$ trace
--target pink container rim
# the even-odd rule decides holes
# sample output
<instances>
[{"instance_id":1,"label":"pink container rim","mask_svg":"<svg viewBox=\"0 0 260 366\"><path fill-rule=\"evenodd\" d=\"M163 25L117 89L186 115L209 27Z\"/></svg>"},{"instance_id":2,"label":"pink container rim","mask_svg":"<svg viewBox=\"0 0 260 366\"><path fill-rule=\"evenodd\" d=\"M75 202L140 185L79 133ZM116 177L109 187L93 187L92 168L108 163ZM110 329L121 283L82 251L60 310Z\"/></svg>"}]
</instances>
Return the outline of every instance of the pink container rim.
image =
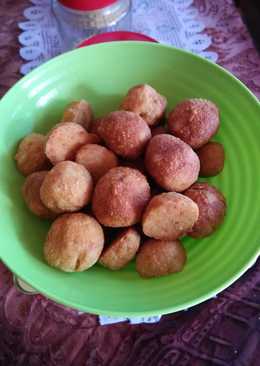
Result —
<instances>
[{"instance_id":1,"label":"pink container rim","mask_svg":"<svg viewBox=\"0 0 260 366\"><path fill-rule=\"evenodd\" d=\"M64 6L75 10L88 11L92 11L96 10L101 9L110 5L111 5L117 1L117 0L69 0L57 0Z\"/></svg>"},{"instance_id":2,"label":"pink container rim","mask_svg":"<svg viewBox=\"0 0 260 366\"><path fill-rule=\"evenodd\" d=\"M118 41L144 41L158 43L156 40L148 36L144 35L140 33L124 31L116 31L114 32L109 32L95 35L87 39L82 41L77 47L78 48L100 43Z\"/></svg>"}]
</instances>

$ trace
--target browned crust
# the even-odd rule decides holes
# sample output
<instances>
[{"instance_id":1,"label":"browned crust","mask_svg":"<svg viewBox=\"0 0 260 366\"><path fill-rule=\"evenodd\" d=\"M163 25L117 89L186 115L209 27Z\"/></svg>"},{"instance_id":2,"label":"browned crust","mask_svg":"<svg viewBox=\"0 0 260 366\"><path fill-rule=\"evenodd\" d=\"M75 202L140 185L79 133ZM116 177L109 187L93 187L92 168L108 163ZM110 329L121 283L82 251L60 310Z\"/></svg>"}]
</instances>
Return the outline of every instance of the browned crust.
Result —
<instances>
[{"instance_id":1,"label":"browned crust","mask_svg":"<svg viewBox=\"0 0 260 366\"><path fill-rule=\"evenodd\" d=\"M72 214L65 214L56 219L51 226L44 244L44 257L48 264L52 266L67 272L83 271L94 265L98 260L103 248L104 242L104 236L102 227L99 224L93 217L82 213L74 213Z\"/></svg>"},{"instance_id":2,"label":"browned crust","mask_svg":"<svg viewBox=\"0 0 260 366\"><path fill-rule=\"evenodd\" d=\"M87 130L89 129L91 122L93 118L93 114L91 106L86 100L82 99L78 101L74 101L67 105L67 107L65 108L61 122L72 122L77 123L81 125Z\"/></svg>"},{"instance_id":3,"label":"browned crust","mask_svg":"<svg viewBox=\"0 0 260 366\"><path fill-rule=\"evenodd\" d=\"M219 127L219 112L217 106L212 102L208 100L195 98L193 99L189 99L179 103L169 114L168 125L170 132L174 135L178 137L195 149L199 148L208 142L216 133Z\"/></svg>"},{"instance_id":4,"label":"browned crust","mask_svg":"<svg viewBox=\"0 0 260 366\"><path fill-rule=\"evenodd\" d=\"M45 207L40 198L40 190L42 183L48 172L49 171L40 171L31 174L27 177L23 185L22 190L22 194L25 202L30 211L36 215L44 219L54 219L56 216L56 214L50 210L46 207Z\"/></svg>"},{"instance_id":5,"label":"browned crust","mask_svg":"<svg viewBox=\"0 0 260 366\"><path fill-rule=\"evenodd\" d=\"M158 93L154 88L147 84L143 84L132 87L128 92L126 96L122 101L121 108L125 110L135 112L147 122L147 124L152 126L158 124L164 114L167 105L167 101L165 97Z\"/></svg>"},{"instance_id":6,"label":"browned crust","mask_svg":"<svg viewBox=\"0 0 260 366\"><path fill-rule=\"evenodd\" d=\"M173 241L164 241L151 239L142 244L136 258L136 269L140 276L146 278L163 276L169 274L178 272L182 270L186 262L186 253L184 248L179 240Z\"/></svg>"},{"instance_id":7,"label":"browned crust","mask_svg":"<svg viewBox=\"0 0 260 366\"><path fill-rule=\"evenodd\" d=\"M108 227L124 227L133 225L140 222L143 211L147 204L150 198L150 188L145 176L138 171L138 170L126 167L116 167L108 171L97 183L94 192L92 203L92 208L95 215L99 222Z\"/></svg>"},{"instance_id":8,"label":"browned crust","mask_svg":"<svg viewBox=\"0 0 260 366\"><path fill-rule=\"evenodd\" d=\"M168 191L173 191L180 192L186 189L198 179L200 165L198 157L191 147L178 138L175 137L168 134L162 134L153 137L150 141L147 148L145 156L145 162L146 168L149 173L161 187Z\"/></svg>"},{"instance_id":9,"label":"browned crust","mask_svg":"<svg viewBox=\"0 0 260 366\"><path fill-rule=\"evenodd\" d=\"M132 112L122 111L116 111L111 113L105 117L99 122L98 131L99 136L103 139L108 147L117 154L125 158L134 159L141 155L144 150L147 143L151 137L151 133L150 129L146 123L141 117L136 114Z\"/></svg>"},{"instance_id":10,"label":"browned crust","mask_svg":"<svg viewBox=\"0 0 260 366\"><path fill-rule=\"evenodd\" d=\"M95 182L100 178L112 168L116 167L118 164L118 159L116 155L111 151L105 147L95 144L88 144L81 147L77 153L75 159L76 162L83 165L90 173L92 177Z\"/></svg>"},{"instance_id":11,"label":"browned crust","mask_svg":"<svg viewBox=\"0 0 260 366\"><path fill-rule=\"evenodd\" d=\"M69 122L65 123L61 123L57 125L48 133L45 145L45 153L48 158L54 165L62 161L69 160L74 160L75 155L78 149L82 146L87 143L88 139L88 134L84 128L80 125L76 123Z\"/></svg>"},{"instance_id":12,"label":"browned crust","mask_svg":"<svg viewBox=\"0 0 260 366\"><path fill-rule=\"evenodd\" d=\"M200 160L200 176L208 177L217 175L222 171L224 167L225 155L224 148L222 144L217 142L209 142L196 151Z\"/></svg>"},{"instance_id":13,"label":"browned crust","mask_svg":"<svg viewBox=\"0 0 260 366\"><path fill-rule=\"evenodd\" d=\"M126 266L135 256L139 248L140 242L140 235L136 229L132 228L127 228L122 231L103 252L99 260L100 264L112 270L118 270Z\"/></svg>"},{"instance_id":14,"label":"browned crust","mask_svg":"<svg viewBox=\"0 0 260 366\"><path fill-rule=\"evenodd\" d=\"M90 200L93 188L93 184L91 176L84 166L70 161L65 161L57 164L49 171L44 180L40 189L40 196L43 203L47 207L52 211L58 213L77 211L87 204Z\"/></svg>"},{"instance_id":15,"label":"browned crust","mask_svg":"<svg viewBox=\"0 0 260 366\"><path fill-rule=\"evenodd\" d=\"M86 141L86 144L99 144L103 141L101 139L97 134L93 133L88 133Z\"/></svg>"},{"instance_id":16,"label":"browned crust","mask_svg":"<svg viewBox=\"0 0 260 366\"><path fill-rule=\"evenodd\" d=\"M37 171L43 170L49 168L49 163L44 151L44 146L46 138L44 135L36 133L31 133L24 138L19 144L15 158L18 170L25 176L26 176Z\"/></svg>"},{"instance_id":17,"label":"browned crust","mask_svg":"<svg viewBox=\"0 0 260 366\"><path fill-rule=\"evenodd\" d=\"M164 240L174 240L185 235L189 231L190 231L197 220L199 215L199 210L197 204L187 197L181 194L173 192L166 193L162 193L152 198L145 210L142 221L142 225L144 234L152 238Z\"/></svg>"},{"instance_id":18,"label":"browned crust","mask_svg":"<svg viewBox=\"0 0 260 366\"><path fill-rule=\"evenodd\" d=\"M189 235L195 238L204 237L209 235L215 231L222 223L224 219L226 211L226 202L225 198L221 192L217 190L217 188L206 183L200 183L198 182L191 186L184 194L191 199L198 205L199 209L199 217L197 221L194 225Z\"/></svg>"}]
</instances>

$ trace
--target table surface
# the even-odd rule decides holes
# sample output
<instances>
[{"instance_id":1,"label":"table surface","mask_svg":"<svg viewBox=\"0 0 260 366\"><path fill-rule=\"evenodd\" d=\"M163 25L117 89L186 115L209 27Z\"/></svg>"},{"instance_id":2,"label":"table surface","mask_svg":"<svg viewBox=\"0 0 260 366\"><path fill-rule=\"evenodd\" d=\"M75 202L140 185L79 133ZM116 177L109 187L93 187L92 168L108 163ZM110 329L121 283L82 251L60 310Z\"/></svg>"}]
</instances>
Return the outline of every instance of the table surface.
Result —
<instances>
[{"instance_id":1,"label":"table surface","mask_svg":"<svg viewBox=\"0 0 260 366\"><path fill-rule=\"evenodd\" d=\"M12 282L12 275L4 265L0 263L0 366L53 366L66 365L77 366L104 365L117 366L140 365L213 366L255 366L259 365L260 351L260 260L239 281L215 298L187 311L165 316L156 324L131 325L124 323L106 326L99 326L97 316L86 314L80 314L76 311L57 304L39 295L26 297L17 291ZM247 32L230 0L224 0L217 2L213 0L194 0L195 4L207 25L207 32L212 36L213 42L211 49L219 54L219 62L243 80L255 94L260 96L260 60ZM22 61L19 56L17 37L19 33L17 22L22 19L22 11L30 2L26 0L15 1L9 0L2 0L0 16L0 96L21 77L19 70ZM213 16L219 16L213 27L207 20Z\"/></svg>"}]
</instances>

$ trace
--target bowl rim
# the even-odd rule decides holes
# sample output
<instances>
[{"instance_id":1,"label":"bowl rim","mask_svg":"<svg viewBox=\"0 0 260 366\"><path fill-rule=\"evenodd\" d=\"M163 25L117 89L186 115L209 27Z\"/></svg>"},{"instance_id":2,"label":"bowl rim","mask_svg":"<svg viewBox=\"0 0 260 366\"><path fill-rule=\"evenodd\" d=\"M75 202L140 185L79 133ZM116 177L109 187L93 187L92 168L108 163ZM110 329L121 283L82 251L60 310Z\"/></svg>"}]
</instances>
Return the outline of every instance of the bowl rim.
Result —
<instances>
[{"instance_id":1,"label":"bowl rim","mask_svg":"<svg viewBox=\"0 0 260 366\"><path fill-rule=\"evenodd\" d=\"M158 42L136 41L131 41L121 41L113 42L115 41L92 44L87 47L80 47L64 53L60 55L56 56L49 60L38 66L20 79L14 84L10 88L3 96L0 100L0 108L2 103L9 95L13 93L14 88L18 85L21 85L29 80L40 72L42 72L53 64L59 61L60 62L68 57L68 55L75 54L73 53L89 52L85 49L94 48L126 47L133 44L136 47L142 47L151 48L149 47L167 49L185 55L205 64L208 65L223 73L227 76L232 78L234 82L236 82L258 105L260 108L260 101L250 89L232 73L223 67L199 55L183 49L169 45L163 44Z\"/></svg>"}]
</instances>

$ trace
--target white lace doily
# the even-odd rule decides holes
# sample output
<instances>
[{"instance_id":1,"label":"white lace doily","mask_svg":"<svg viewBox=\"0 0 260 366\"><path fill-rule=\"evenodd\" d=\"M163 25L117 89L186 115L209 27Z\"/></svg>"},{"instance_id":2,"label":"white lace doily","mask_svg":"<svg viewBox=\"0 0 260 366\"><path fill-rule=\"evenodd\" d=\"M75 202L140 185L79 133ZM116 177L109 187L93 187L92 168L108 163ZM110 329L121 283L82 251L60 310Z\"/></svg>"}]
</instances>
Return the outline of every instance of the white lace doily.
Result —
<instances>
[{"instance_id":1,"label":"white lace doily","mask_svg":"<svg viewBox=\"0 0 260 366\"><path fill-rule=\"evenodd\" d=\"M168 44L194 52L213 61L217 61L217 53L206 51L211 43L211 39L208 35L201 33L204 29L205 25L197 19L198 10L193 6L193 0L133 0L132 17L132 29L128 30L145 34L159 41L159 42ZM55 16L52 10L51 4L53 0L30 0L34 5L24 10L24 14L26 21L18 23L19 27L22 31L19 36L19 40L22 46L20 50L20 55L27 62L21 66L21 73L25 74L45 61L65 51L64 47Z\"/></svg>"},{"instance_id":2,"label":"white lace doily","mask_svg":"<svg viewBox=\"0 0 260 366\"><path fill-rule=\"evenodd\" d=\"M147 35L162 43L168 44L191 51L215 62L218 57L216 53L207 50L211 43L211 39L208 35L201 33L204 29L205 25L197 19L198 10L193 6L193 0L133 0L132 17L132 29L129 30ZM22 31L19 36L19 40L22 46L20 50L21 57L26 61L21 68L21 73L25 74L42 63L55 56L61 53L65 50L54 13L52 11L51 2L56 0L31 0L33 5L25 10L24 14L26 21L19 23L19 27ZM110 324L124 321L128 321L133 324L144 323L154 323L160 320L161 316L147 317L137 317L129 318L119 317L99 316L100 325Z\"/></svg>"}]
</instances>

